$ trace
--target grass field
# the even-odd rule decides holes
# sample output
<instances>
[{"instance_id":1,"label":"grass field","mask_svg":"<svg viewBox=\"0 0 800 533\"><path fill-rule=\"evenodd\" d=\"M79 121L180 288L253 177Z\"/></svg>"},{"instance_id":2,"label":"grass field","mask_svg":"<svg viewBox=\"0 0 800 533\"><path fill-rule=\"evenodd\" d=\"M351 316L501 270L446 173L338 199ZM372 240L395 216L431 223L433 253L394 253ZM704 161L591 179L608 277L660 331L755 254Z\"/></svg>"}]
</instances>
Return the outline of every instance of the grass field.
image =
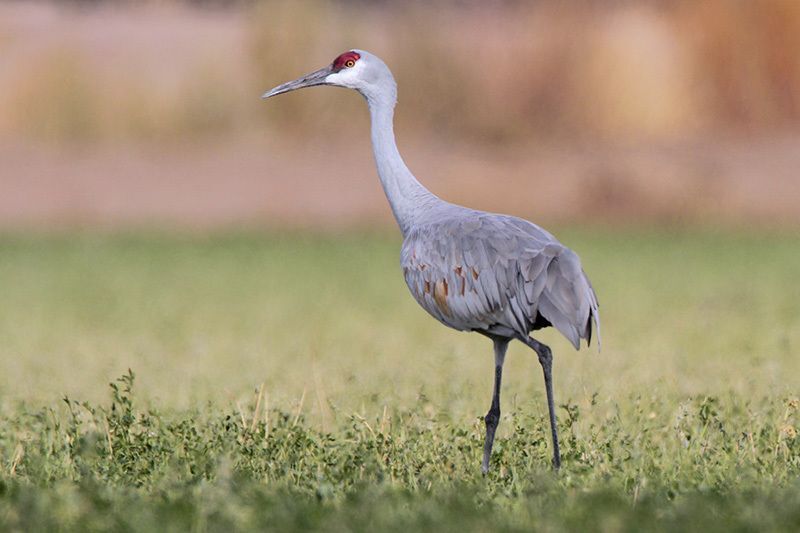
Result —
<instances>
[{"instance_id":1,"label":"grass field","mask_svg":"<svg viewBox=\"0 0 800 533\"><path fill-rule=\"evenodd\" d=\"M14 531L119 529L128 531L270 529L483 531L493 526L510 530L795 530L800 527L800 289L800 236L795 232L568 229L555 233L581 255L601 300L603 347L576 352L553 331L540 335L555 353L555 386L564 463L558 475L549 470L550 447L540 367L532 353L517 345L510 350L503 390L503 411L491 474L481 477L482 416L491 402L492 348L485 338L448 331L420 310L406 292L398 266L398 238L378 233L325 236L245 233L209 235L120 234L2 235L0 248L0 529Z\"/></svg>"}]
</instances>

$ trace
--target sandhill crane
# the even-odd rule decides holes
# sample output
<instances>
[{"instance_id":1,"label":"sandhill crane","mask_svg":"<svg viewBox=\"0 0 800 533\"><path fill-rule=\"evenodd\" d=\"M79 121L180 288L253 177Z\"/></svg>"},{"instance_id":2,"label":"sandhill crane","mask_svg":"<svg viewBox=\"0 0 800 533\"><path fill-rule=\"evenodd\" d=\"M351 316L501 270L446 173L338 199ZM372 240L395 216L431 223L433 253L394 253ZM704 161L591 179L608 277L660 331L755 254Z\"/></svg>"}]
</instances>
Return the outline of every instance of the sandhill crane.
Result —
<instances>
[{"instance_id":1,"label":"sandhill crane","mask_svg":"<svg viewBox=\"0 0 800 533\"><path fill-rule=\"evenodd\" d=\"M456 330L479 332L493 341L495 365L493 394L490 408L484 419L486 428L482 472L487 474L495 434L500 415L500 394L502 371L508 344L515 338L535 351L543 370L553 445L553 467L560 468L560 459L552 383L552 354L550 348L529 335L532 331L553 325L579 350L581 338L591 342L592 321L597 329L599 347L599 319L597 298L576 254L539 226L515 217L478 211L443 201L424 187L407 168L397 149L393 128L393 115L397 97L396 83L389 69L381 59L363 50L354 49L341 54L329 65L300 78L275 87L261 97L267 98L305 87L329 85L354 89L365 97L370 111L373 152L381 183L404 239L401 251L401 264L407 286L418 303L438 321Z\"/></svg>"}]
</instances>

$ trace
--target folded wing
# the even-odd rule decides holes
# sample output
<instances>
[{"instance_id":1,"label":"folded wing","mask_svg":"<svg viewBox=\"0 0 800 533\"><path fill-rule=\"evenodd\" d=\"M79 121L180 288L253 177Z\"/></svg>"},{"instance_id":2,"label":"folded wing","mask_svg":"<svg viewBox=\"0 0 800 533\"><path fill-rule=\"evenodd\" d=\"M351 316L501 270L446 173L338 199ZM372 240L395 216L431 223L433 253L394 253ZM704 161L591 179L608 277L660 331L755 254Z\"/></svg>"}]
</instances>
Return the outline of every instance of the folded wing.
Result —
<instances>
[{"instance_id":1,"label":"folded wing","mask_svg":"<svg viewBox=\"0 0 800 533\"><path fill-rule=\"evenodd\" d=\"M457 330L473 330L508 336L523 336L535 329L551 325L561 332L578 349L581 338L591 341L592 320L600 331L596 296L576 254L561 244L549 233L529 222L509 216L472 212L472 216L460 217L417 227L409 233L401 251L401 264L408 287L419 304L442 323Z\"/></svg>"}]
</instances>

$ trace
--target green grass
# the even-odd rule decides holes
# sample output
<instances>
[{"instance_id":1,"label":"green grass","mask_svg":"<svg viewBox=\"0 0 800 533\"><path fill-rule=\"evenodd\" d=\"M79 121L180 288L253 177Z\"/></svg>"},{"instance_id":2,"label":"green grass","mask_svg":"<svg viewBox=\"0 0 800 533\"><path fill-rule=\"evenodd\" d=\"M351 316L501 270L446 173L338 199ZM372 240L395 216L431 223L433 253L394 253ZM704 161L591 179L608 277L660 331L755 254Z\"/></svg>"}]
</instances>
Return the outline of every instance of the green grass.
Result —
<instances>
[{"instance_id":1,"label":"green grass","mask_svg":"<svg viewBox=\"0 0 800 533\"><path fill-rule=\"evenodd\" d=\"M397 264L399 241L382 235L292 236L233 234L211 236L66 234L53 236L4 235L0 241L0 530L197 530L263 529L390 530L486 530L494 526L512 530L790 530L800 528L800 287L800 238L796 234L731 232L570 230L558 235L581 255L601 299L603 349L576 352L553 331L540 337L552 346L564 465L557 475L549 470L550 447L541 375L536 358L521 345L510 349L503 391L503 410L491 475L481 477L482 416L489 407L492 375L491 344L482 337L449 331L422 312L407 293Z\"/></svg>"}]
</instances>

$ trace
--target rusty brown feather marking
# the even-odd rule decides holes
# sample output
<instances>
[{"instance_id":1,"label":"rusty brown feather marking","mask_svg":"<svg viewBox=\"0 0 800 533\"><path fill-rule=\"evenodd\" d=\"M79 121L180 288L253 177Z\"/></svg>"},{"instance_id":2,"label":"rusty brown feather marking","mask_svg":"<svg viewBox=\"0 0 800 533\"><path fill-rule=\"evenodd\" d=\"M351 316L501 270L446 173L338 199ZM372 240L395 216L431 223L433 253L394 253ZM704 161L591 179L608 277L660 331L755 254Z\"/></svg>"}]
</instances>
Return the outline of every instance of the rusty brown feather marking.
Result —
<instances>
[{"instance_id":1,"label":"rusty brown feather marking","mask_svg":"<svg viewBox=\"0 0 800 533\"><path fill-rule=\"evenodd\" d=\"M426 280L424 283L424 293L426 294L430 294L431 291L430 282Z\"/></svg>"},{"instance_id":2,"label":"rusty brown feather marking","mask_svg":"<svg viewBox=\"0 0 800 533\"><path fill-rule=\"evenodd\" d=\"M472 271L473 279L476 280L478 279L479 273L473 266L471 269Z\"/></svg>"},{"instance_id":3,"label":"rusty brown feather marking","mask_svg":"<svg viewBox=\"0 0 800 533\"><path fill-rule=\"evenodd\" d=\"M449 290L448 285L446 280L435 281L433 292L434 300L437 306L442 313L449 316L451 314L447 299Z\"/></svg>"},{"instance_id":4,"label":"rusty brown feather marking","mask_svg":"<svg viewBox=\"0 0 800 533\"><path fill-rule=\"evenodd\" d=\"M460 278L461 282L460 295L464 297L466 284L466 279L462 272L462 270L463 270L461 266L456 266L454 270L455 270L456 275Z\"/></svg>"}]
</instances>

